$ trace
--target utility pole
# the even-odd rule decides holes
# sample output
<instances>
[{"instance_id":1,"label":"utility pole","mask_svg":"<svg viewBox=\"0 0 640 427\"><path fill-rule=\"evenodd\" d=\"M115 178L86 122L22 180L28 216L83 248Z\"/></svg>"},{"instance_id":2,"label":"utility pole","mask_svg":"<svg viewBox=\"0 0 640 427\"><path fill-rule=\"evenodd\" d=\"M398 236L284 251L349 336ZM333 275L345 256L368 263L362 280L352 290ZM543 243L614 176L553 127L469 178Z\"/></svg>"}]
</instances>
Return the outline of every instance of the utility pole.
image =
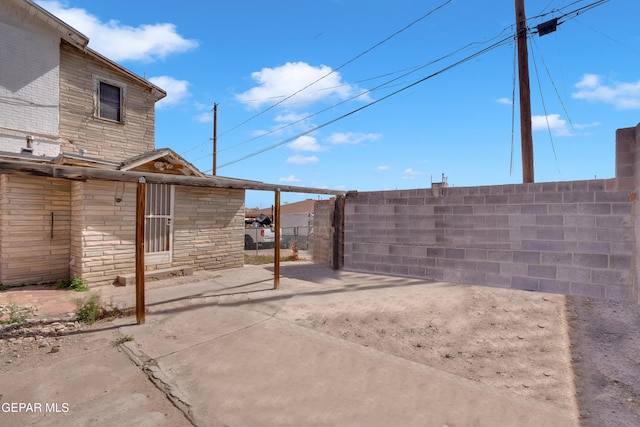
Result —
<instances>
[{"instance_id":1,"label":"utility pole","mask_svg":"<svg viewBox=\"0 0 640 427\"><path fill-rule=\"evenodd\" d=\"M218 104L214 102L213 111L213 139L212 137L213 145L213 160L212 175L216 176L217 174L217 117L217 108Z\"/></svg>"},{"instance_id":2,"label":"utility pole","mask_svg":"<svg viewBox=\"0 0 640 427\"><path fill-rule=\"evenodd\" d=\"M524 0L515 0L515 7L517 30L519 89L520 109L521 135L522 165L523 183L534 183L534 178L533 144L532 135L532 118L531 114L530 91L527 39L527 28L525 12Z\"/></svg>"}]
</instances>

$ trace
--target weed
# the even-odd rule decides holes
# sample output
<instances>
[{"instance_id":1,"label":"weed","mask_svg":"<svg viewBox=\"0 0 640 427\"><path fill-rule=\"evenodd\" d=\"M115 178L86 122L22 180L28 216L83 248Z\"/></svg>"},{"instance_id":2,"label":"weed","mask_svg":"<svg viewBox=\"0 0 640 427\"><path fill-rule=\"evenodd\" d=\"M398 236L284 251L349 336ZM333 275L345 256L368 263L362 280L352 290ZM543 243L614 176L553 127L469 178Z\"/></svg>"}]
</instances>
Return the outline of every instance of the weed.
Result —
<instances>
[{"instance_id":1,"label":"weed","mask_svg":"<svg viewBox=\"0 0 640 427\"><path fill-rule=\"evenodd\" d=\"M99 294L93 294L87 297L74 300L77 309L76 312L77 320L83 323L89 324L93 324L97 319L99 319L103 310L101 303Z\"/></svg>"},{"instance_id":2,"label":"weed","mask_svg":"<svg viewBox=\"0 0 640 427\"><path fill-rule=\"evenodd\" d=\"M114 341L114 346L117 346L123 344L127 342L130 342L134 340L132 336L127 335L122 337L121 337Z\"/></svg>"},{"instance_id":3,"label":"weed","mask_svg":"<svg viewBox=\"0 0 640 427\"><path fill-rule=\"evenodd\" d=\"M28 315L28 310L22 309L18 306L12 302L5 307L5 312L9 314L8 320L0 321L0 325L13 324L22 323L27 319Z\"/></svg>"},{"instance_id":4,"label":"weed","mask_svg":"<svg viewBox=\"0 0 640 427\"><path fill-rule=\"evenodd\" d=\"M84 283L83 279L79 277L75 277L72 281L58 283L58 289L70 289L77 292L84 292L89 290L89 287Z\"/></svg>"},{"instance_id":5,"label":"weed","mask_svg":"<svg viewBox=\"0 0 640 427\"><path fill-rule=\"evenodd\" d=\"M112 305L107 305L103 304L99 294L95 293L83 298L74 299L76 306L76 316L78 321L88 324L92 324L99 320L116 318L126 315L122 310Z\"/></svg>"},{"instance_id":6,"label":"weed","mask_svg":"<svg viewBox=\"0 0 640 427\"><path fill-rule=\"evenodd\" d=\"M275 259L273 255L250 255L244 254L244 261L245 265L253 265L272 264ZM297 253L286 256L281 256L280 259L281 262L290 261L295 261L299 260L298 256Z\"/></svg>"},{"instance_id":7,"label":"weed","mask_svg":"<svg viewBox=\"0 0 640 427\"><path fill-rule=\"evenodd\" d=\"M0 292L9 290L11 288L8 286L0 284Z\"/></svg>"}]
</instances>

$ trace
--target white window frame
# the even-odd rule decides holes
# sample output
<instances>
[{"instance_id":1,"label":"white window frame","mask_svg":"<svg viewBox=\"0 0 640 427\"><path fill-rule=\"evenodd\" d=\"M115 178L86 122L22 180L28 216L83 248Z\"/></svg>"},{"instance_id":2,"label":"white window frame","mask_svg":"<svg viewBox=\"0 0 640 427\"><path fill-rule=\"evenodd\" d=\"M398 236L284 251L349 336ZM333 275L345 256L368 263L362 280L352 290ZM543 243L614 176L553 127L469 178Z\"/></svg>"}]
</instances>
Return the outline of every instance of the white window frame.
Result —
<instances>
[{"instance_id":1,"label":"white window frame","mask_svg":"<svg viewBox=\"0 0 640 427\"><path fill-rule=\"evenodd\" d=\"M94 117L98 119L116 123L126 123L126 101L127 85L124 83L116 81L111 79L99 77L94 77ZM115 120L101 116L100 111L101 107L100 86L101 83L103 83L120 89L120 120Z\"/></svg>"},{"instance_id":2,"label":"white window frame","mask_svg":"<svg viewBox=\"0 0 640 427\"><path fill-rule=\"evenodd\" d=\"M173 185L163 184L154 184L148 183L146 186L144 247L145 249L145 264L154 264L168 262L172 262L173 250L173 242L175 199L175 189ZM157 203L154 205L154 199Z\"/></svg>"}]
</instances>

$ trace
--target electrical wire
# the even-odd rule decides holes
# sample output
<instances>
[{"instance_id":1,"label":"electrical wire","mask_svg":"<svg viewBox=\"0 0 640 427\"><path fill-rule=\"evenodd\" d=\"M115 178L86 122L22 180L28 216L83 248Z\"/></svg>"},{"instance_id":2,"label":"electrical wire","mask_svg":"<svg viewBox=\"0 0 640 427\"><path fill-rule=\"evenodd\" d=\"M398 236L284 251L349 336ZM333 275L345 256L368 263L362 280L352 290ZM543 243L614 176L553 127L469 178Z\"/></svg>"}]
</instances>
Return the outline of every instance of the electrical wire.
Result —
<instances>
[{"instance_id":1,"label":"electrical wire","mask_svg":"<svg viewBox=\"0 0 640 427\"><path fill-rule=\"evenodd\" d=\"M408 68L409 71L401 75L376 86L371 89L368 89L328 107L282 126L249 139L232 146L219 150L218 153L223 152L274 133L276 133L328 111L353 100L367 95L375 91L394 86L396 86L391 84L418 71L448 58L468 48L477 42L473 42L426 64L420 66ZM384 75L392 75L396 73L388 73ZM371 80L376 78L365 79L367 80ZM212 153L208 155L212 157Z\"/></svg>"},{"instance_id":2,"label":"electrical wire","mask_svg":"<svg viewBox=\"0 0 640 427\"><path fill-rule=\"evenodd\" d=\"M395 32L381 41L375 44L346 62L298 90L279 101L231 128L221 134L220 137L238 128L251 121L281 104L298 94L338 71L348 65L400 34L419 22L425 19L454 0L446 0L446 1L410 23L401 29Z\"/></svg>"},{"instance_id":3,"label":"electrical wire","mask_svg":"<svg viewBox=\"0 0 640 427\"><path fill-rule=\"evenodd\" d=\"M296 139L314 132L336 122L352 115L381 102L404 91L420 84L456 67L509 42L514 38L511 34L509 36L497 42L492 45L472 54L449 65L433 73L382 97L365 105L333 119L320 125L314 127L296 135L232 161L219 165L218 169L250 158L295 140Z\"/></svg>"},{"instance_id":4,"label":"electrical wire","mask_svg":"<svg viewBox=\"0 0 640 427\"><path fill-rule=\"evenodd\" d=\"M573 122L564 102L558 90L554 80L548 67L545 61L543 56L539 53L542 63L543 64L550 81L553 88L565 114L572 128L575 129ZM532 38L532 41L536 48L538 52L541 52L538 46L535 38Z\"/></svg>"},{"instance_id":5,"label":"electrical wire","mask_svg":"<svg viewBox=\"0 0 640 427\"><path fill-rule=\"evenodd\" d=\"M338 106L357 98L364 96L372 91L391 86L390 83L406 76L438 61L453 55L474 44L481 44L477 42L470 44L426 65L412 68L413 71L379 85L372 89L361 92L354 96L317 112L268 132L263 133L242 142L218 151L223 152L271 134L275 133L332 109ZM406 29L448 4L452 0L449 0L411 23L385 39L324 76L277 103L230 129L225 134L280 104L316 83L367 53ZM241 158L224 164L218 167L226 166L251 157L276 147L292 141L298 137L306 135L327 125L336 121L335 119L306 131L284 141L249 154ZM565 13L562 17L572 16L591 9L608 2L609 0L599 0L578 9ZM527 19L527 21L538 19L543 16L565 9L575 4L585 1L586 0L577 0L562 8L546 13L535 16ZM375 101L342 116L338 118L338 120L354 113L375 104L384 99L388 98L388 95L377 101ZM370 80L397 73L395 72L379 76L361 80L360 81ZM509 28L514 28L513 24L501 31L503 33ZM211 157L213 153L201 157ZM408 87L404 87L400 91L405 91ZM498 36L488 40L492 40L500 36ZM394 95L397 91L390 95Z\"/></svg>"},{"instance_id":6,"label":"electrical wire","mask_svg":"<svg viewBox=\"0 0 640 427\"><path fill-rule=\"evenodd\" d=\"M552 150L556 164L558 168L558 174L561 175L553 138L549 121L549 116L547 111L543 93L540 79L538 71L537 62L535 59L535 55L532 56L536 78L540 94L544 115L551 144Z\"/></svg>"}]
</instances>

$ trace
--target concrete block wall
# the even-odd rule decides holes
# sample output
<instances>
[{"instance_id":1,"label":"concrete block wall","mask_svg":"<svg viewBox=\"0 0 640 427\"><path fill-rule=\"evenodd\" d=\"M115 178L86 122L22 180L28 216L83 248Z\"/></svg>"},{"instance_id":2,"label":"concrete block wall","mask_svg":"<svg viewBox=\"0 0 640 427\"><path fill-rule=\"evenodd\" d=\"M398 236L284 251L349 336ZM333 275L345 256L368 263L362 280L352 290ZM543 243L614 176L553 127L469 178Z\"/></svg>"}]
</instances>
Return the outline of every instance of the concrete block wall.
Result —
<instances>
[{"instance_id":1,"label":"concrete block wall","mask_svg":"<svg viewBox=\"0 0 640 427\"><path fill-rule=\"evenodd\" d=\"M640 238L640 213L636 209L636 189L640 187L640 127L619 130L616 135L616 177L608 180L596 180L474 187L445 188L438 192L426 189L357 193L347 194L345 209L345 270L431 279L435 280L638 302L638 273L640 265L636 252L636 245Z\"/></svg>"},{"instance_id":2,"label":"concrete block wall","mask_svg":"<svg viewBox=\"0 0 640 427\"><path fill-rule=\"evenodd\" d=\"M313 225L314 229L313 248L313 258L314 262L325 265L331 265L332 253L332 235L333 231L332 226L332 217L334 210L335 199L325 200L315 202L314 207L314 220Z\"/></svg>"}]
</instances>

